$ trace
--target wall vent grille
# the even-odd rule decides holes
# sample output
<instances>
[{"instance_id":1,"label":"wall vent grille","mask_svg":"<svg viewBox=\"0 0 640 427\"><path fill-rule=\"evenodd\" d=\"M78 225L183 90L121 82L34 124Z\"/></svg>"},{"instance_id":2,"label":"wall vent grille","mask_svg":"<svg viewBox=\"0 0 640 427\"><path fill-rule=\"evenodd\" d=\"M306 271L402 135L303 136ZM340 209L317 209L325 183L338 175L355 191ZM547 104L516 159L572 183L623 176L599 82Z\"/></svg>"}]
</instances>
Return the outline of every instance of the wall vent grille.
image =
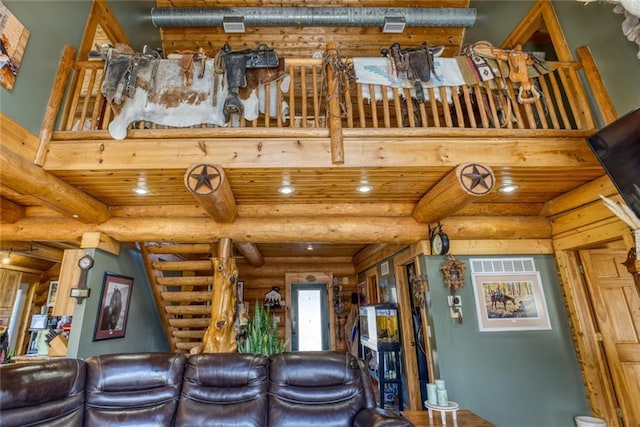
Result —
<instances>
[{"instance_id":1,"label":"wall vent grille","mask_svg":"<svg viewBox=\"0 0 640 427\"><path fill-rule=\"evenodd\" d=\"M470 258L471 270L474 273L496 273L500 274L519 273L531 273L536 272L533 258L492 258L488 259L480 258Z\"/></svg>"}]
</instances>

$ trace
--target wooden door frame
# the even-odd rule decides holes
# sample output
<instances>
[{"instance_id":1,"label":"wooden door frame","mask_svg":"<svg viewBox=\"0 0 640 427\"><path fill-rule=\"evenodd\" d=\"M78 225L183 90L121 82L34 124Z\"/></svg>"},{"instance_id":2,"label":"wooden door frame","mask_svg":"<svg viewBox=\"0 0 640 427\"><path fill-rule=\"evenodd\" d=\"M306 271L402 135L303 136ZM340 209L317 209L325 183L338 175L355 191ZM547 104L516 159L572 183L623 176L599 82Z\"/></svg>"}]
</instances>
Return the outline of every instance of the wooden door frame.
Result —
<instances>
[{"instance_id":1,"label":"wooden door frame","mask_svg":"<svg viewBox=\"0 0 640 427\"><path fill-rule=\"evenodd\" d=\"M401 327L402 355L404 367L404 386L407 390L408 400L406 410L418 411L422 409L421 394L419 382L419 376L417 364L417 357L415 351L416 343L413 334L408 332L413 331L413 323L409 287L406 277L406 265L412 262L416 264L416 272L419 272L419 264L418 255L412 248L393 257L394 271L396 283L396 290L398 298L398 309ZM428 360L431 360L430 355L430 348L428 344L427 334L425 332L425 349L427 350ZM426 317L422 312L423 322ZM427 328L427 323L422 323Z\"/></svg>"},{"instance_id":2,"label":"wooden door frame","mask_svg":"<svg viewBox=\"0 0 640 427\"><path fill-rule=\"evenodd\" d=\"M610 228L611 234L604 233L601 238L597 238L582 246L556 247L555 256L561 278L561 285L565 298L565 302L573 332L574 341L590 407L594 415L605 419L610 427L623 427L622 421L617 412L618 405L613 384L607 373L609 370L604 351L598 338L599 332L583 273L578 250L602 248L614 241L623 241L626 248L630 248L633 243L633 239L628 229L620 222L620 226Z\"/></svg>"},{"instance_id":3,"label":"wooden door frame","mask_svg":"<svg viewBox=\"0 0 640 427\"><path fill-rule=\"evenodd\" d=\"M329 350L336 351L336 340L334 331L336 330L335 310L332 309L331 303L334 299L333 290L333 273L327 272L303 272L299 273L285 273L285 337L288 341L287 350L291 352L291 284L326 284L328 295L327 303L329 326Z\"/></svg>"}]
</instances>

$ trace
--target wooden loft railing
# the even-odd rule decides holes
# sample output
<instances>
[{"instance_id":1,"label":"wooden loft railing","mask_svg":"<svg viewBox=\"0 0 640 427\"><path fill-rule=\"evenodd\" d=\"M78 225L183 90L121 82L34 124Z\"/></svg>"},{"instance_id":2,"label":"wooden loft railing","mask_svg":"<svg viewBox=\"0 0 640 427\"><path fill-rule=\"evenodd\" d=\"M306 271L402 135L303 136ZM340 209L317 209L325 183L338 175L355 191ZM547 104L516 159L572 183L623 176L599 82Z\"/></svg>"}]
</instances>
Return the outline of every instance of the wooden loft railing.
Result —
<instances>
[{"instance_id":1,"label":"wooden loft railing","mask_svg":"<svg viewBox=\"0 0 640 427\"><path fill-rule=\"evenodd\" d=\"M277 109L285 100L289 106L289 115L284 118L262 114L254 121L240 120L238 127L246 131L259 128L261 137L279 137L289 129L296 129L302 134L313 131L313 136L331 136L332 141L342 135L343 130L367 130L377 134L386 133L395 134L400 129L409 129L405 135L420 135L422 129L446 129L449 135L468 135L468 129L483 129L483 134L499 131L522 132L522 136L541 136L538 132L531 134L531 130L548 130L555 135L569 131L588 131L597 127L578 72L584 68L582 62L549 62L556 70L532 79L543 94L535 103L523 104L517 102L514 87L506 81L496 80L494 86L487 83L447 88L427 88L427 99L425 103L405 102L411 99L408 89L390 88L363 84L341 79L339 84L326 81L326 76L339 77L321 58L285 58L285 65L291 79L289 93L281 94L278 90ZM41 152L51 140L85 140L109 138L107 128L113 114L100 92L104 65L102 61L73 61L69 64L64 56L48 108L41 136ZM216 138L215 125L201 125L178 131L147 122L135 122L130 127L137 137L162 138L176 138L205 133L209 137ZM588 66L584 75L590 86L597 87L600 82L598 72L590 72ZM67 101L61 110L62 94L66 86L58 82L70 82ZM582 50L580 57L583 61L592 64L592 58ZM52 126L59 114L58 127L54 131ZM451 102L440 102L448 96ZM391 94L382 98L381 93ZM271 105L267 98L265 105Z\"/></svg>"}]
</instances>

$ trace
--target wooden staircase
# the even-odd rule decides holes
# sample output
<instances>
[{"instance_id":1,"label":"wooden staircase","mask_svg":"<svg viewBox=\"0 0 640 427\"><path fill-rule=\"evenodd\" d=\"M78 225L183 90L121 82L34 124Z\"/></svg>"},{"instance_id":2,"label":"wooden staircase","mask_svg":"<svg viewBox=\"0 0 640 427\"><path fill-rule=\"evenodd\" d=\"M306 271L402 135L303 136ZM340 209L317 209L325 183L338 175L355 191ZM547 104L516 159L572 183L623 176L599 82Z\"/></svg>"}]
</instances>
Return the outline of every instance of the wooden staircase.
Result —
<instances>
[{"instance_id":1,"label":"wooden staircase","mask_svg":"<svg viewBox=\"0 0 640 427\"><path fill-rule=\"evenodd\" d=\"M205 331L209 325L211 314L211 294L213 283L213 263L212 258L216 253L216 244L173 244L145 243L140 245L153 294L171 350L188 352L200 344Z\"/></svg>"}]
</instances>

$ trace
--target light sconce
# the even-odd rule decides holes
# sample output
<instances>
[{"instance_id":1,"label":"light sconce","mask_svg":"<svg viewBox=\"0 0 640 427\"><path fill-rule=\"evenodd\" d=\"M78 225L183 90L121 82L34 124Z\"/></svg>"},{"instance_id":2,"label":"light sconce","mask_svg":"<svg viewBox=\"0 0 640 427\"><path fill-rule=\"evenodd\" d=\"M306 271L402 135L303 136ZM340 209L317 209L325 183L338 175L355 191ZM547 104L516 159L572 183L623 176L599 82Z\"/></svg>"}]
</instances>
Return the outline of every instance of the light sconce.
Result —
<instances>
[{"instance_id":1,"label":"light sconce","mask_svg":"<svg viewBox=\"0 0 640 427\"><path fill-rule=\"evenodd\" d=\"M384 33L403 33L405 28L406 24L405 18L401 17L384 17L384 23L382 31Z\"/></svg>"},{"instance_id":2,"label":"light sconce","mask_svg":"<svg viewBox=\"0 0 640 427\"><path fill-rule=\"evenodd\" d=\"M240 16L225 16L223 19L223 28L226 33L245 33L244 17Z\"/></svg>"},{"instance_id":3,"label":"light sconce","mask_svg":"<svg viewBox=\"0 0 640 427\"><path fill-rule=\"evenodd\" d=\"M133 192L139 195L146 195L150 193L150 191L148 187L147 188L146 178L144 175L140 175L138 179L137 184L132 190Z\"/></svg>"},{"instance_id":4,"label":"light sconce","mask_svg":"<svg viewBox=\"0 0 640 427\"><path fill-rule=\"evenodd\" d=\"M11 261L10 257L13 250L14 249L9 249L9 251L6 256L2 258L2 261L1 261L3 265L7 265L11 263Z\"/></svg>"},{"instance_id":5,"label":"light sconce","mask_svg":"<svg viewBox=\"0 0 640 427\"><path fill-rule=\"evenodd\" d=\"M278 192L281 194L285 195L289 195L295 192L295 188L291 185L290 178L288 173L284 173L282 181L282 185L278 188Z\"/></svg>"}]
</instances>

